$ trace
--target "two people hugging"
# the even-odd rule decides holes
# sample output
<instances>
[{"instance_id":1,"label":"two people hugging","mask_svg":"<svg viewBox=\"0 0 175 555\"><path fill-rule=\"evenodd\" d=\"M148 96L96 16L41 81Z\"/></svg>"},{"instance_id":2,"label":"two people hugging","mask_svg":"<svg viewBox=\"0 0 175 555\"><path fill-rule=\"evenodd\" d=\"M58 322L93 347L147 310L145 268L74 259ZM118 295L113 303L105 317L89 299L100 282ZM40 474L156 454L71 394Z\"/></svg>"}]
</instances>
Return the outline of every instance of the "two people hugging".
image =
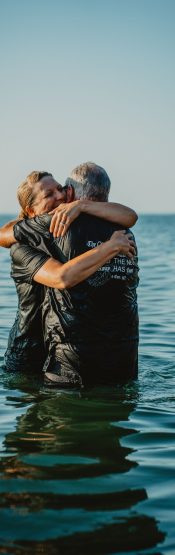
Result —
<instances>
[{"instance_id":1,"label":"two people hugging","mask_svg":"<svg viewBox=\"0 0 175 555\"><path fill-rule=\"evenodd\" d=\"M68 388L99 384L115 384L137 378L138 370L138 342L139 338L137 297L138 271L137 247L134 236L130 229L136 222L137 216L134 210L120 204L108 202L110 187L110 178L103 168L92 162L88 162L77 166L66 180L64 188L59 184L49 172L33 171L18 188L17 194L21 210L18 220L8 223L0 229L0 246L10 248L11 260L11 274L15 282L18 299L18 308L16 318L10 333L4 362L6 370L37 372L43 371L44 383L64 388Z\"/></svg>"}]
</instances>

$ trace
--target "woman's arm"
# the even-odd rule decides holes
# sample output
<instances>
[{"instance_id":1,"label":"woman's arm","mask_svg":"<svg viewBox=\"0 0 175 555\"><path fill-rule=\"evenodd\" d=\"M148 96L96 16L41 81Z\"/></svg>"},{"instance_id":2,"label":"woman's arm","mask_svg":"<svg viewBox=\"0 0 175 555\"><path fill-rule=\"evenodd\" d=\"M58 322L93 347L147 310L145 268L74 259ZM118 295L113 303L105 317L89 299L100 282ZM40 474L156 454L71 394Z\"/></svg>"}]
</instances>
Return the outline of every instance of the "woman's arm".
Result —
<instances>
[{"instance_id":1,"label":"woman's arm","mask_svg":"<svg viewBox=\"0 0 175 555\"><path fill-rule=\"evenodd\" d=\"M20 220L18 219L11 221L6 224L0 228L0 246L2 247L9 248L13 245L12 244L16 243L16 239L15 239L13 231L13 226Z\"/></svg>"},{"instance_id":2,"label":"woman's arm","mask_svg":"<svg viewBox=\"0 0 175 555\"><path fill-rule=\"evenodd\" d=\"M123 205L118 203L104 202L99 202L87 200L84 200L79 202L83 203L82 204L81 212L83 212L105 219L114 223L117 223L125 227L132 227L136 222L138 218L136 212L132 209Z\"/></svg>"},{"instance_id":3,"label":"woman's arm","mask_svg":"<svg viewBox=\"0 0 175 555\"><path fill-rule=\"evenodd\" d=\"M67 230L72 222L83 212L91 215L99 217L112 222L117 223L121 225L126 228L131 227L136 223L138 217L135 211L130 208L120 204L116 203L92 201L90 200L77 200L70 203L62 203L53 211L49 214L53 214L50 227L50 231L54 237L59 237L64 235Z\"/></svg>"},{"instance_id":4,"label":"woman's arm","mask_svg":"<svg viewBox=\"0 0 175 555\"><path fill-rule=\"evenodd\" d=\"M135 255L135 244L124 231L117 231L112 234L110 239L99 246L71 260L64 264L53 259L47 260L39 270L35 274L33 277L34 281L47 286L60 289L63 289L72 287L86 279L91 275L106 262L110 259L122 252L122 253L131 258Z\"/></svg>"}]
</instances>

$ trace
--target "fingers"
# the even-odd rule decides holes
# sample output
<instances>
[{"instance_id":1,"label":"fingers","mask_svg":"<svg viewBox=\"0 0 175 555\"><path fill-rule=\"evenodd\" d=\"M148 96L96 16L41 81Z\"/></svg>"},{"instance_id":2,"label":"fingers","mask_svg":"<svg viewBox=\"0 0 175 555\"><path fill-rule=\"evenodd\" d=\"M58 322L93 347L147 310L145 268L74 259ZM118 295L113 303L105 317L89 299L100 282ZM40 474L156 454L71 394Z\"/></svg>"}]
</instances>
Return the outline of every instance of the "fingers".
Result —
<instances>
[{"instance_id":1,"label":"fingers","mask_svg":"<svg viewBox=\"0 0 175 555\"><path fill-rule=\"evenodd\" d=\"M53 215L57 210L57 208L54 209L48 212L49 215Z\"/></svg>"},{"instance_id":2,"label":"fingers","mask_svg":"<svg viewBox=\"0 0 175 555\"><path fill-rule=\"evenodd\" d=\"M64 235L68 227L68 220L66 219L61 218L55 222L53 233L54 238L59 237Z\"/></svg>"},{"instance_id":3,"label":"fingers","mask_svg":"<svg viewBox=\"0 0 175 555\"><path fill-rule=\"evenodd\" d=\"M127 234L127 236L129 240L133 240L133 235L131 234Z\"/></svg>"},{"instance_id":4,"label":"fingers","mask_svg":"<svg viewBox=\"0 0 175 555\"><path fill-rule=\"evenodd\" d=\"M64 211L60 212L57 212L53 215L52 220L50 226L50 231L53 235L54 238L61 237L63 237L65 234L70 225L71 221L69 216L66 215Z\"/></svg>"},{"instance_id":5,"label":"fingers","mask_svg":"<svg viewBox=\"0 0 175 555\"><path fill-rule=\"evenodd\" d=\"M50 232L54 234L55 229L59 224L60 219L61 217L60 213L56 212L55 213L52 218L50 226Z\"/></svg>"},{"instance_id":6,"label":"fingers","mask_svg":"<svg viewBox=\"0 0 175 555\"><path fill-rule=\"evenodd\" d=\"M65 207L64 203L60 209L61 204L58 209L57 207L55 214L54 212L50 226L50 232L53 233L54 238L59 237L63 237L65 234L71 223L79 216L80 212L80 206L76 204L74 207L70 206L74 203L69 203L69 205ZM78 202L76 200L74 204Z\"/></svg>"},{"instance_id":7,"label":"fingers","mask_svg":"<svg viewBox=\"0 0 175 555\"><path fill-rule=\"evenodd\" d=\"M56 211L52 218L50 226L50 232L53 233L53 236L56 237L58 236L58 232L61 222L65 224L65 223L67 220L67 219L63 211L57 212L59 211Z\"/></svg>"},{"instance_id":8,"label":"fingers","mask_svg":"<svg viewBox=\"0 0 175 555\"><path fill-rule=\"evenodd\" d=\"M63 221L60 221L59 226L54 230L54 234L53 234L55 238L58 237L63 237L65 234L69 226L70 225L68 219L66 222L65 220L65 224Z\"/></svg>"},{"instance_id":9,"label":"fingers","mask_svg":"<svg viewBox=\"0 0 175 555\"><path fill-rule=\"evenodd\" d=\"M50 226L50 231L52 234L54 229L55 223L58 217L58 221L62 216L65 210L65 206L64 203L61 203L60 205L51 211L50 210L49 215L53 215Z\"/></svg>"},{"instance_id":10,"label":"fingers","mask_svg":"<svg viewBox=\"0 0 175 555\"><path fill-rule=\"evenodd\" d=\"M130 246L130 250L131 256L135 256L136 254L135 248L131 247Z\"/></svg>"},{"instance_id":11,"label":"fingers","mask_svg":"<svg viewBox=\"0 0 175 555\"><path fill-rule=\"evenodd\" d=\"M134 258L132 257L136 256L136 245L132 235L128 235L127 233L126 238L128 241L129 246L128 257L130 258Z\"/></svg>"},{"instance_id":12,"label":"fingers","mask_svg":"<svg viewBox=\"0 0 175 555\"><path fill-rule=\"evenodd\" d=\"M136 254L136 250L135 245L133 242L130 242L130 247L131 253L132 251L135 255Z\"/></svg>"},{"instance_id":13,"label":"fingers","mask_svg":"<svg viewBox=\"0 0 175 555\"><path fill-rule=\"evenodd\" d=\"M135 245L134 246L133 242L129 242L128 254L126 255L130 258L132 258L136 256L136 252Z\"/></svg>"},{"instance_id":14,"label":"fingers","mask_svg":"<svg viewBox=\"0 0 175 555\"><path fill-rule=\"evenodd\" d=\"M133 241L129 241L127 238L126 241L122 242L121 250L120 252L124 254L131 259L136 256L136 252L135 243Z\"/></svg>"}]
</instances>

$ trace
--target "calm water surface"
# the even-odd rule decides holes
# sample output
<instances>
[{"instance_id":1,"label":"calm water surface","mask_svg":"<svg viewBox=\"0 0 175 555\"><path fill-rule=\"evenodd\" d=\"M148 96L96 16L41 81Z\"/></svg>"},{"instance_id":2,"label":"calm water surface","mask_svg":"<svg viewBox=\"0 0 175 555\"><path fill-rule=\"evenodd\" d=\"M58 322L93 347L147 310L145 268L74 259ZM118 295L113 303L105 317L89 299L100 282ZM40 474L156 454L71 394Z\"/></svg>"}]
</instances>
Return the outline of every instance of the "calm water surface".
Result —
<instances>
[{"instance_id":1,"label":"calm water surface","mask_svg":"<svg viewBox=\"0 0 175 555\"><path fill-rule=\"evenodd\" d=\"M1 451L0 456L0 553L13 555L36 554L52 555L61 554L81 555L98 554L163 555L168 554L175 555L175 302L175 215L160 216L142 216L136 226L135 231L140 253L140 284L138 293L140 310L140 358L138 382L114 389L100 389L88 390L81 393L66 393L44 387L37 377L32 379L24 375L0 374ZM0 248L0 365L6 347L9 330L14 320L17 303L14 285L9 276L9 251ZM8 218L0 216L0 226Z\"/></svg>"}]
</instances>

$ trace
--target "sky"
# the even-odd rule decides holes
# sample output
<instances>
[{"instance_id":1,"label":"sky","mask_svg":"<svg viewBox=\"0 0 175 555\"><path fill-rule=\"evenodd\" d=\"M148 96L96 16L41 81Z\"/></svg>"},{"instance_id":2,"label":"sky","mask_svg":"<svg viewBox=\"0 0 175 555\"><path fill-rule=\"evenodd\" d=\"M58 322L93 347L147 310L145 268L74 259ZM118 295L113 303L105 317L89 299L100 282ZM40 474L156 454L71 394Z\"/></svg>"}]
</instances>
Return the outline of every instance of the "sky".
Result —
<instances>
[{"instance_id":1,"label":"sky","mask_svg":"<svg viewBox=\"0 0 175 555\"><path fill-rule=\"evenodd\" d=\"M29 0L0 0L0 43L1 145L0 152L1 174L1 197L0 212L17 213L16 188L32 170L44 170L52 172L55 178L63 184L72 169L78 164L89 160L103 166L109 174L112 183L110 200L123 203L132 207L139 213L175 212L174 146L175 140L175 0Z\"/></svg>"}]
</instances>

